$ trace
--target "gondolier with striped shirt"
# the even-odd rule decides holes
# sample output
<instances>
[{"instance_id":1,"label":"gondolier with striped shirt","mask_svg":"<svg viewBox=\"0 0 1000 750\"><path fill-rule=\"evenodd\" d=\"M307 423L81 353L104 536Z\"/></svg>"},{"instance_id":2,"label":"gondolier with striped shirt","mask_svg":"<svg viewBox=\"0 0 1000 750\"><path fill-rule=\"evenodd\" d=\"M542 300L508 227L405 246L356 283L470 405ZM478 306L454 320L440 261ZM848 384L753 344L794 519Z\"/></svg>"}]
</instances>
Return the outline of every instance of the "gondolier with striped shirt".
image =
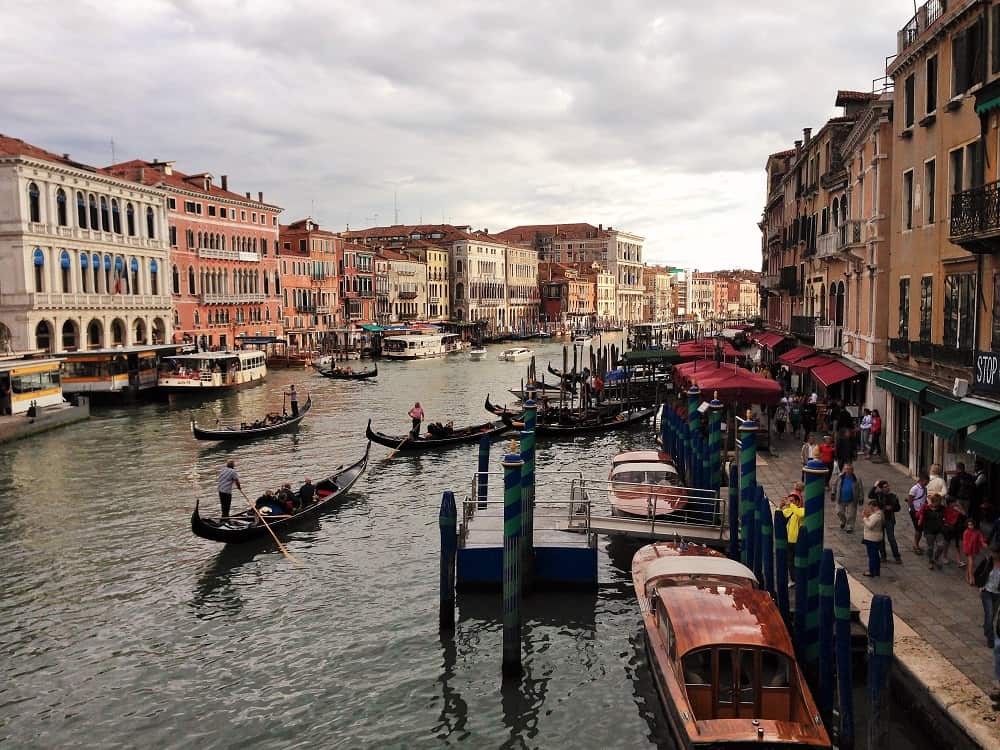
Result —
<instances>
[{"instance_id":1,"label":"gondolier with striped shirt","mask_svg":"<svg viewBox=\"0 0 1000 750\"><path fill-rule=\"evenodd\" d=\"M228 460L226 465L220 473L218 481L218 491L221 509L221 515L224 519L229 516L232 498L232 490L234 486L238 489L242 489L238 475L235 469L235 464L234 460Z\"/></svg>"}]
</instances>

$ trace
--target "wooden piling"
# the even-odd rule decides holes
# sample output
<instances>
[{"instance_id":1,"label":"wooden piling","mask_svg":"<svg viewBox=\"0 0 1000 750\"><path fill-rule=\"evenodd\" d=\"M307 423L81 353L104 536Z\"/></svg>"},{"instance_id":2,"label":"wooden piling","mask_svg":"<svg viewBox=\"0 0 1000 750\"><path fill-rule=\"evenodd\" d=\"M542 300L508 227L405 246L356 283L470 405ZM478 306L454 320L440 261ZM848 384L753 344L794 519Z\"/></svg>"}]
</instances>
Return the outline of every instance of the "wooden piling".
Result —
<instances>
[{"instance_id":1,"label":"wooden piling","mask_svg":"<svg viewBox=\"0 0 1000 750\"><path fill-rule=\"evenodd\" d=\"M836 570L834 588L835 649L840 727L837 745L839 750L853 750L855 742L852 674L850 592L846 569L840 568Z\"/></svg>"},{"instance_id":2,"label":"wooden piling","mask_svg":"<svg viewBox=\"0 0 1000 750\"><path fill-rule=\"evenodd\" d=\"M455 627L455 586L457 543L457 509L453 491L444 491L439 510L440 550L440 584L439 607L439 631L443 633L453 632Z\"/></svg>"},{"instance_id":3,"label":"wooden piling","mask_svg":"<svg viewBox=\"0 0 1000 750\"><path fill-rule=\"evenodd\" d=\"M787 520L780 509L775 509L773 517L774 540L775 546L775 599L783 620L788 628L791 624L789 602Z\"/></svg>"},{"instance_id":4,"label":"wooden piling","mask_svg":"<svg viewBox=\"0 0 1000 750\"><path fill-rule=\"evenodd\" d=\"M805 665L806 670L815 685L819 667L819 600L820 566L823 553L824 495L824 483L826 476L826 466L815 459L807 463L803 469L805 477L805 505L804 528L800 529L799 546L803 541L803 531L805 535L805 546L808 552L807 565L808 595L807 607Z\"/></svg>"},{"instance_id":5,"label":"wooden piling","mask_svg":"<svg viewBox=\"0 0 1000 750\"><path fill-rule=\"evenodd\" d=\"M505 455L501 463L504 470L503 577L503 623L502 674L504 678L516 678L522 674L521 651L521 626L522 572L520 544L522 531L521 474L523 464L516 441L511 441L509 453Z\"/></svg>"},{"instance_id":6,"label":"wooden piling","mask_svg":"<svg viewBox=\"0 0 1000 750\"><path fill-rule=\"evenodd\" d=\"M481 439L479 444L478 461L477 486L477 509L486 509L488 505L488 492L489 476L488 478L490 449L491 445L489 437L485 435Z\"/></svg>"},{"instance_id":7,"label":"wooden piling","mask_svg":"<svg viewBox=\"0 0 1000 750\"><path fill-rule=\"evenodd\" d=\"M890 597L883 595L876 595L872 598L868 629L868 674L867 687L868 709L868 728L867 737L869 750L879 750L890 746L888 730L890 702L889 697L889 679L893 653L893 620L892 603Z\"/></svg>"},{"instance_id":8,"label":"wooden piling","mask_svg":"<svg viewBox=\"0 0 1000 750\"><path fill-rule=\"evenodd\" d=\"M774 597L775 595L774 563L773 548L774 544L773 529L773 518L769 499L764 494L761 487L759 502L760 510L760 524L759 531L764 588Z\"/></svg>"},{"instance_id":9,"label":"wooden piling","mask_svg":"<svg viewBox=\"0 0 1000 750\"><path fill-rule=\"evenodd\" d=\"M826 725L830 726L834 703L834 591L835 569L833 550L824 548L820 565L819 600L818 677L818 693L817 698L821 715Z\"/></svg>"},{"instance_id":10,"label":"wooden piling","mask_svg":"<svg viewBox=\"0 0 1000 750\"><path fill-rule=\"evenodd\" d=\"M733 560L741 560L740 547L740 502L739 473L736 460L731 462L729 471L728 494L729 503L728 510L729 537L728 552L729 558Z\"/></svg>"},{"instance_id":11,"label":"wooden piling","mask_svg":"<svg viewBox=\"0 0 1000 750\"><path fill-rule=\"evenodd\" d=\"M520 452L524 463L521 474L522 527L523 531L521 544L524 569L522 593L529 590L532 585L534 561L533 528L533 519L535 492L535 432L537 411L534 386L528 386L527 399L524 405L524 428L521 433Z\"/></svg>"}]
</instances>

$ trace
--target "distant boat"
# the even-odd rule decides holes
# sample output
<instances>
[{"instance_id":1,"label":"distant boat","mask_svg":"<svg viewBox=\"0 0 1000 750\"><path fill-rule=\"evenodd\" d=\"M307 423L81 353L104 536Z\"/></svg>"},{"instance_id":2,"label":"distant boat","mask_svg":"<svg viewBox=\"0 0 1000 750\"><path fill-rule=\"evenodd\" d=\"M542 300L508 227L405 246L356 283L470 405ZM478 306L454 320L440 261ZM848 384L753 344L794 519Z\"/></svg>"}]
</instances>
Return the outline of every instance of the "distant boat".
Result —
<instances>
[{"instance_id":1,"label":"distant boat","mask_svg":"<svg viewBox=\"0 0 1000 750\"><path fill-rule=\"evenodd\" d=\"M209 428L199 427L192 418L190 425L192 433L197 440L230 441L245 441L291 430L297 426L312 407L312 398L307 396L307 400L296 416L282 415L276 415L270 422L266 419L250 423L242 423L239 427L231 426Z\"/></svg>"},{"instance_id":2,"label":"distant boat","mask_svg":"<svg viewBox=\"0 0 1000 750\"><path fill-rule=\"evenodd\" d=\"M490 422L457 429L446 428L433 437L431 432L414 437L410 434L392 436L372 430L370 419L366 429L367 439L401 452L417 452L430 449L447 448L456 445L479 442L484 435L491 438L498 437L510 428L503 422Z\"/></svg>"},{"instance_id":3,"label":"distant boat","mask_svg":"<svg viewBox=\"0 0 1000 750\"><path fill-rule=\"evenodd\" d=\"M486 356L487 352L485 348L474 348L470 350L470 360L475 361L479 361L483 360Z\"/></svg>"},{"instance_id":4,"label":"distant boat","mask_svg":"<svg viewBox=\"0 0 1000 750\"><path fill-rule=\"evenodd\" d=\"M356 371L347 371L341 368L329 369L330 370L321 369L317 372L324 377L336 380L363 380L377 377L378 373L377 362L372 370Z\"/></svg>"},{"instance_id":5,"label":"distant boat","mask_svg":"<svg viewBox=\"0 0 1000 750\"><path fill-rule=\"evenodd\" d=\"M505 361L519 361L533 357L533 351L523 347L513 347L515 348L506 349L498 355L498 360Z\"/></svg>"}]
</instances>

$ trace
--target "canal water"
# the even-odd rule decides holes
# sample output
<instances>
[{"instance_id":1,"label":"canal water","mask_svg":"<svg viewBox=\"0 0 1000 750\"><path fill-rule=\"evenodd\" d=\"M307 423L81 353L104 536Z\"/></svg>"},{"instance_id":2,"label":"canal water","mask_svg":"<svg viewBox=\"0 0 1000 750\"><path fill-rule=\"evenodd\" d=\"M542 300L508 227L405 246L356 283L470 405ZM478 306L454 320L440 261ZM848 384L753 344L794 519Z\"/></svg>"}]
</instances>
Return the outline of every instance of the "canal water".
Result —
<instances>
[{"instance_id":1,"label":"canal water","mask_svg":"<svg viewBox=\"0 0 1000 750\"><path fill-rule=\"evenodd\" d=\"M216 514L215 476L227 459L234 458L248 496L281 483L319 477L362 455L366 422L387 433L405 434L409 406L420 399L430 421L453 419L456 425L485 421L484 397L503 403L524 374L525 363L498 363L493 345L485 361L471 363L466 355L419 363L380 362L377 382L332 382L304 370L271 372L265 384L216 399L183 399L134 407L96 408L90 421L0 449L0 560L6 579L0 609L0 744L11 747L390 748L444 747L470 743L475 747L672 747L647 664L628 569L636 544L600 539L600 587L596 593L544 593L526 599L525 675L517 684L500 685L500 595L461 596L456 638L442 643L437 633L438 506L443 489L467 496L477 447L386 460L388 449L373 445L369 469L345 504L287 536L287 547L301 564L292 564L267 543L225 549L190 534L189 517L196 498ZM196 442L189 433L190 417L207 424L281 410L284 390L292 383L315 400L298 433L231 448ZM616 451L650 445L649 429L538 445L539 468L579 470L600 478ZM561 343L533 342L540 374L548 360L561 367ZM920 747L919 741L897 735L896 748Z\"/></svg>"}]
</instances>

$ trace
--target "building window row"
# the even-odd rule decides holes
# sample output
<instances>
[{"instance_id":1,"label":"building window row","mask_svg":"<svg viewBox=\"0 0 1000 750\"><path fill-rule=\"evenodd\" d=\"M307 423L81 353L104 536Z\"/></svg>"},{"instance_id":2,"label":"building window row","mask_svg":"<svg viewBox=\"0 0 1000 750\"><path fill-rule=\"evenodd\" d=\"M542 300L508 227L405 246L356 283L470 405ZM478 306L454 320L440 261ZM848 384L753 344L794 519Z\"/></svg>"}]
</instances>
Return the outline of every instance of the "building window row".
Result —
<instances>
[{"instance_id":1,"label":"building window row","mask_svg":"<svg viewBox=\"0 0 1000 750\"><path fill-rule=\"evenodd\" d=\"M135 205L129 201L124 203L124 227L122 217L122 207L119 199L82 191L75 191L76 210L76 227L134 237L138 235L137 214ZM27 185L28 213L29 220L34 223L41 223L47 218L41 192L36 182L32 181ZM58 187L54 194L55 213L54 218L57 226L70 227L69 196L64 188ZM145 206L145 238L156 239L156 221L155 212L152 206Z\"/></svg>"},{"instance_id":2,"label":"building window row","mask_svg":"<svg viewBox=\"0 0 1000 750\"><path fill-rule=\"evenodd\" d=\"M45 251L36 247L32 253L33 283L35 293L52 292L94 294L159 294L158 273L158 261L154 259L94 254L85 251L58 249L54 251L57 264L51 264Z\"/></svg>"}]
</instances>

